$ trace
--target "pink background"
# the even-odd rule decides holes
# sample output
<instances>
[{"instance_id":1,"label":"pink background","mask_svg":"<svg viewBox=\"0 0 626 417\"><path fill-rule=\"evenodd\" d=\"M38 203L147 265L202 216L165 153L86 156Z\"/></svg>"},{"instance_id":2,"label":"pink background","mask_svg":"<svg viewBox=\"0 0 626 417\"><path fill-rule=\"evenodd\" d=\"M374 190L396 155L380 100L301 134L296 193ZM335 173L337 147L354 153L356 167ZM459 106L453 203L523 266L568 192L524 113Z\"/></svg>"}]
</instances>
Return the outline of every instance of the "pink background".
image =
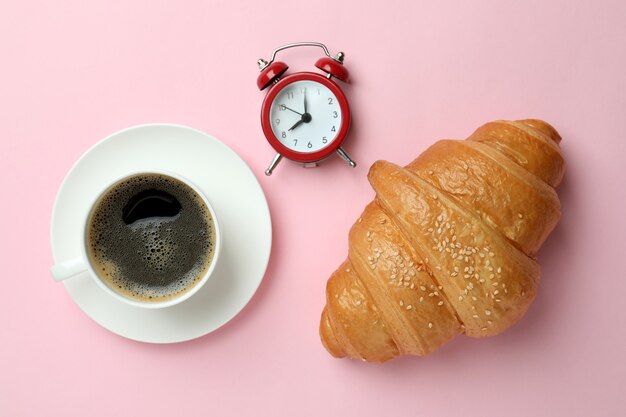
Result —
<instances>
[{"instance_id":1,"label":"pink background","mask_svg":"<svg viewBox=\"0 0 626 417\"><path fill-rule=\"evenodd\" d=\"M624 258L626 123L626 3L621 1L435 2L386 1L370 5L355 1L266 2L220 1L5 1L0 4L0 254L4 273L0 303L0 416L225 415L401 415L614 416L626 414L622 403L626 379L625 274L619 263ZM402 358L380 366L330 358L322 347L317 332L326 279L347 254L347 230L373 194L365 178L369 165L378 158L405 164L438 138L464 138L482 123L493 119L543 117L561 132L569 170L559 190L564 211L561 222L540 253L543 281L538 299L521 323L498 337L482 340L459 337L428 358ZM49 221L54 197L66 172L83 152L106 135L130 125L160 121L190 125L216 136L237 151L256 173L266 193L274 223L274 246L267 274L257 294L238 317L209 336L177 345L150 345L123 339L100 327L81 312L63 288L50 279ZM275 46L299 40L323 41L334 51L343 50L354 82L345 88L353 108L354 126L345 148L360 165L354 171L336 157L314 171L284 162L270 179L261 174L274 154L261 134L258 114L263 96L255 87L257 57L267 57ZM311 70L320 52L304 48L282 55L294 70Z\"/></svg>"}]
</instances>

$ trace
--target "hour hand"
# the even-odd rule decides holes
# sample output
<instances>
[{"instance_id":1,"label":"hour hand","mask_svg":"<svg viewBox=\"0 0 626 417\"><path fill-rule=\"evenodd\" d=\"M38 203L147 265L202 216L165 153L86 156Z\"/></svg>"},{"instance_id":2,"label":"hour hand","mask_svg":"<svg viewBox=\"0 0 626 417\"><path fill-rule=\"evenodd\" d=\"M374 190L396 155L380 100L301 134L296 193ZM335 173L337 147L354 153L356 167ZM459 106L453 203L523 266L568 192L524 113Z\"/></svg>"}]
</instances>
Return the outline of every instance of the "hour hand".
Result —
<instances>
[{"instance_id":1,"label":"hour hand","mask_svg":"<svg viewBox=\"0 0 626 417\"><path fill-rule=\"evenodd\" d=\"M292 127L288 129L288 131L292 131L293 130L301 124L303 123L303 120L301 119L295 123Z\"/></svg>"}]
</instances>

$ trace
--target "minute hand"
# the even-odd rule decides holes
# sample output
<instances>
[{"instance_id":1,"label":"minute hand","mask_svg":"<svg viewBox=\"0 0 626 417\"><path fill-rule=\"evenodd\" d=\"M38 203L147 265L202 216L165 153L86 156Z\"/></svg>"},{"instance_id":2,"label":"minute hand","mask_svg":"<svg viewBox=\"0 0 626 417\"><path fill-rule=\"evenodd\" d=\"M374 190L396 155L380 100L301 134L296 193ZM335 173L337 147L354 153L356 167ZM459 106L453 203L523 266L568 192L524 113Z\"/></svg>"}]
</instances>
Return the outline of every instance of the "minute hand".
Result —
<instances>
[{"instance_id":1,"label":"minute hand","mask_svg":"<svg viewBox=\"0 0 626 417\"><path fill-rule=\"evenodd\" d=\"M296 111L284 105L281 105L282 108L283 106L283 108L291 111L301 116L302 116L302 113Z\"/></svg>"}]
</instances>

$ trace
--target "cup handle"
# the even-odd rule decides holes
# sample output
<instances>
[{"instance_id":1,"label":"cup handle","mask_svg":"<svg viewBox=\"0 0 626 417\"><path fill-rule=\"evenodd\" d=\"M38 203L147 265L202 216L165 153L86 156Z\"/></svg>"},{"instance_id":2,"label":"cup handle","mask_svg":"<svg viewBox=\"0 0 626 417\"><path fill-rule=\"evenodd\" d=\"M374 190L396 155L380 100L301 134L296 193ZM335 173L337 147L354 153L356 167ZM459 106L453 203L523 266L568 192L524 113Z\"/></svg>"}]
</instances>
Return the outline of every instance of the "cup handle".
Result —
<instances>
[{"instance_id":1,"label":"cup handle","mask_svg":"<svg viewBox=\"0 0 626 417\"><path fill-rule=\"evenodd\" d=\"M51 272L52 276L55 281L62 281L75 276L87 270L87 266L81 256L68 261L55 265L51 267Z\"/></svg>"}]
</instances>

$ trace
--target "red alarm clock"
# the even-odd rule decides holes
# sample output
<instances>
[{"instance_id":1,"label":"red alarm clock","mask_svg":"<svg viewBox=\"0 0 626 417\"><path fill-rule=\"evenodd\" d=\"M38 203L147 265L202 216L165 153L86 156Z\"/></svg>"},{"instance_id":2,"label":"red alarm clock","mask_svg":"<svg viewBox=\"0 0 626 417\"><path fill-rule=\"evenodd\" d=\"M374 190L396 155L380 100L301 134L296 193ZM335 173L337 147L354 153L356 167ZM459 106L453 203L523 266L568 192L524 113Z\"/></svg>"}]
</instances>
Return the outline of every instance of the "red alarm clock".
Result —
<instances>
[{"instance_id":1,"label":"red alarm clock","mask_svg":"<svg viewBox=\"0 0 626 417\"><path fill-rule=\"evenodd\" d=\"M332 77L347 83L349 74L343 64L344 55L341 51L332 57L324 44L313 42L300 42L282 46L273 51L270 61L257 60L262 73L257 77L257 85L260 90L269 89L261 107L261 122L263 131L268 141L277 153L265 173L269 176L284 157L309 167L317 166L320 161L334 153L338 154L352 166L357 165L341 147L347 136L351 120L350 108L344 93ZM287 64L275 60L277 52L299 46L313 46L322 48L326 56L317 60L315 66L325 73L299 72L283 76L288 68Z\"/></svg>"}]
</instances>

